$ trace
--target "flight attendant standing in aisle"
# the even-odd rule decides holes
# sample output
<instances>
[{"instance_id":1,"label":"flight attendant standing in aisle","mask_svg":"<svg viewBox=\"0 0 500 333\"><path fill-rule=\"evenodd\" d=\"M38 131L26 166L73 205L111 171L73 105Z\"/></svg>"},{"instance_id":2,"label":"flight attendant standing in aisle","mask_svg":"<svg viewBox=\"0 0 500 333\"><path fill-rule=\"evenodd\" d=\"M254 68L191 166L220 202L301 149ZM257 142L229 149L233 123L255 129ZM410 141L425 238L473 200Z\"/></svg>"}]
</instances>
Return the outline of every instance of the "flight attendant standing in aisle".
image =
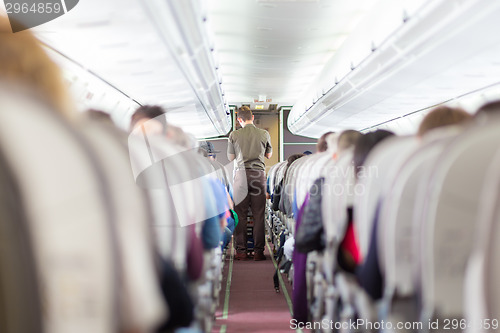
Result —
<instances>
[{"instance_id":1,"label":"flight attendant standing in aisle","mask_svg":"<svg viewBox=\"0 0 500 333\"><path fill-rule=\"evenodd\" d=\"M231 133L229 137L228 150L228 159L231 161L236 159L234 181L234 193L235 209L240 221L234 232L236 247L236 252L235 259L240 260L248 260L247 251L246 220L248 208L251 207L254 220L254 260L257 261L265 260L264 252L265 240L265 228L264 217L266 201L266 181L264 157L268 159L272 156L271 138L267 130L259 129L253 124L254 118L251 110L245 106L238 109L237 119L242 128Z\"/></svg>"}]
</instances>

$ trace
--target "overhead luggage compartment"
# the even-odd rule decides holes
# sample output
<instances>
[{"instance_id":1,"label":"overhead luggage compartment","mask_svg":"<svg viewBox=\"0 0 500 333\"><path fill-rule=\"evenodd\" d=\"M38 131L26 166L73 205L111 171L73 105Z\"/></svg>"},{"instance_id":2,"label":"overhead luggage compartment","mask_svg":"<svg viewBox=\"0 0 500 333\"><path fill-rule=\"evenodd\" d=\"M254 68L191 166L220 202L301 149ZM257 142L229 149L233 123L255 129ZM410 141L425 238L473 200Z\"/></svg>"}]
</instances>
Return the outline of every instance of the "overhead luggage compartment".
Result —
<instances>
[{"instance_id":1,"label":"overhead luggage compartment","mask_svg":"<svg viewBox=\"0 0 500 333\"><path fill-rule=\"evenodd\" d=\"M141 1L137 0L107 1L88 0L79 2L77 7L63 16L35 29L38 37L51 49L63 56L55 57L63 66L79 72L74 74L78 79L91 73L90 81L97 81L122 94L122 98L138 105L151 104L161 105L167 109L167 116L169 121L199 138L224 135L231 129L231 121L213 49L204 27L203 3L197 0L181 1ZM116 103L108 110L121 127L127 128L134 109L128 102ZM101 89L95 89L82 96L89 101L88 106L100 105ZM86 82L80 85L91 87L93 82Z\"/></svg>"},{"instance_id":2,"label":"overhead luggage compartment","mask_svg":"<svg viewBox=\"0 0 500 333\"><path fill-rule=\"evenodd\" d=\"M322 134L321 129L327 127L331 130L353 129L360 130L410 115L416 112L498 83L500 72L500 37L493 32L500 30L500 6L498 2L480 0L454 1L428 1L410 14L404 10L405 3L387 0L380 3L380 11L373 11L372 16L378 16L378 20L367 18L346 41L340 50L333 56L316 81L293 107L288 122L289 129L295 134L316 137ZM394 15L385 17L383 9L390 4L400 8L399 23L382 38L368 40L366 36L374 35L370 31L381 19L394 20ZM365 58L355 58L360 54L366 54Z\"/></svg>"}]
</instances>

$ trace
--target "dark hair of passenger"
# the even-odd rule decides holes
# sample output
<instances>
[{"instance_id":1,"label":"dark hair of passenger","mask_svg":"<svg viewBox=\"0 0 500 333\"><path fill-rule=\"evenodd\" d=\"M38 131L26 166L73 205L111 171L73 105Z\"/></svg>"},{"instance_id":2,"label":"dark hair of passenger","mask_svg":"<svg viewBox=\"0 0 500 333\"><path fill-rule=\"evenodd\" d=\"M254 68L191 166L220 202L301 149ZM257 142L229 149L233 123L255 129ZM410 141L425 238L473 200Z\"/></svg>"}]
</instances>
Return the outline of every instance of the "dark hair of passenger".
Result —
<instances>
[{"instance_id":1,"label":"dark hair of passenger","mask_svg":"<svg viewBox=\"0 0 500 333\"><path fill-rule=\"evenodd\" d=\"M289 156L287 160L286 170L285 168L285 170L283 179L286 179L286 176L288 172L288 170L291 164L296 160L304 156L307 156L304 154L294 154L290 156Z\"/></svg>"},{"instance_id":2,"label":"dark hair of passenger","mask_svg":"<svg viewBox=\"0 0 500 333\"><path fill-rule=\"evenodd\" d=\"M339 136L337 142L337 150L339 153L356 145L356 144L363 134L358 131L354 130L344 130Z\"/></svg>"},{"instance_id":3,"label":"dark hair of passenger","mask_svg":"<svg viewBox=\"0 0 500 333\"><path fill-rule=\"evenodd\" d=\"M495 101L487 103L480 107L475 114L474 117L478 117L487 116L485 117L496 116L494 117L500 116L500 100L496 101Z\"/></svg>"},{"instance_id":4,"label":"dark hair of passenger","mask_svg":"<svg viewBox=\"0 0 500 333\"><path fill-rule=\"evenodd\" d=\"M241 118L243 121L247 121L252 120L253 113L252 112L248 106L243 106L239 108L237 114L237 118Z\"/></svg>"},{"instance_id":5,"label":"dark hair of passenger","mask_svg":"<svg viewBox=\"0 0 500 333\"><path fill-rule=\"evenodd\" d=\"M304 154L294 154L292 155L287 158L287 165L291 165L294 161L306 155Z\"/></svg>"},{"instance_id":6,"label":"dark hair of passenger","mask_svg":"<svg viewBox=\"0 0 500 333\"><path fill-rule=\"evenodd\" d=\"M325 133L319 138L317 143L316 146L316 151L319 152L325 152L328 148L327 142L326 141L326 137L329 135L335 133L333 132L328 132L326 133Z\"/></svg>"},{"instance_id":7,"label":"dark hair of passenger","mask_svg":"<svg viewBox=\"0 0 500 333\"><path fill-rule=\"evenodd\" d=\"M109 125L114 125L114 123L110 115L110 114L107 113L103 111L95 109L90 109L85 112L85 113L87 117L91 120L102 123L111 124Z\"/></svg>"},{"instance_id":8,"label":"dark hair of passenger","mask_svg":"<svg viewBox=\"0 0 500 333\"><path fill-rule=\"evenodd\" d=\"M302 153L305 155L310 155L313 153L311 151L307 150Z\"/></svg>"},{"instance_id":9,"label":"dark hair of passenger","mask_svg":"<svg viewBox=\"0 0 500 333\"><path fill-rule=\"evenodd\" d=\"M135 125L139 120L144 119L153 119L160 116L165 114L165 110L162 107L153 105L144 105L140 107L134 112L134 113L131 118L131 128L133 129Z\"/></svg>"},{"instance_id":10,"label":"dark hair of passenger","mask_svg":"<svg viewBox=\"0 0 500 333\"><path fill-rule=\"evenodd\" d=\"M353 161L355 168L356 172L355 173L357 178L359 172L371 150L379 143L390 136L394 136L394 133L386 130L375 130L377 131L370 132L361 136L357 142L354 149L353 157Z\"/></svg>"},{"instance_id":11,"label":"dark hair of passenger","mask_svg":"<svg viewBox=\"0 0 500 333\"><path fill-rule=\"evenodd\" d=\"M463 124L463 123L472 119L472 116L461 108L454 108L445 106L441 106L432 110L425 116L420 125L417 134L420 138L421 137L431 130L441 127L452 125Z\"/></svg>"}]
</instances>

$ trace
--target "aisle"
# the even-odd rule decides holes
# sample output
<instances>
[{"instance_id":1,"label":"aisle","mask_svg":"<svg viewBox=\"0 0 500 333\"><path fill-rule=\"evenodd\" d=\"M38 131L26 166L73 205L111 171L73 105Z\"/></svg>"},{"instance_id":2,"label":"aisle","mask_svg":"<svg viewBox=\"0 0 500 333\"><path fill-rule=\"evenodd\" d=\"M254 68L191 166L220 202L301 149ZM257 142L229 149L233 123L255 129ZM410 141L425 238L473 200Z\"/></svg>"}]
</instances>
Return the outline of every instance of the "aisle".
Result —
<instances>
[{"instance_id":1,"label":"aisle","mask_svg":"<svg viewBox=\"0 0 500 333\"><path fill-rule=\"evenodd\" d=\"M212 333L226 332L230 333L251 332L257 333L272 332L291 332L290 325L290 311L291 301L286 297L291 296L291 289L287 282L288 290L283 290L279 293L275 293L273 285L273 276L275 268L267 247L265 253L267 260L263 261L232 261L232 256L228 252L223 273L224 278L220 298L220 303L216 315L216 321Z\"/></svg>"}]
</instances>

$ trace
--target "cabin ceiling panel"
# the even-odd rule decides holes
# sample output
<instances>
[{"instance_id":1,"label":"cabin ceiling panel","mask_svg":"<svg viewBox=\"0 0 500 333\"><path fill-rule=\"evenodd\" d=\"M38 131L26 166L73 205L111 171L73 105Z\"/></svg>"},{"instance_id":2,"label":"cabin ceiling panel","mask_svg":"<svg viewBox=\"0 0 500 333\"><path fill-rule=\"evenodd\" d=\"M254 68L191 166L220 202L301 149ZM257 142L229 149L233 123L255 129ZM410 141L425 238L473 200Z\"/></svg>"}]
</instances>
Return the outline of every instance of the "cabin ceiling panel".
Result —
<instances>
[{"instance_id":1,"label":"cabin ceiling panel","mask_svg":"<svg viewBox=\"0 0 500 333\"><path fill-rule=\"evenodd\" d=\"M217 52L221 71L226 87L226 97L231 104L250 102L262 95L272 98L273 103L290 105L294 103L298 94L309 85L335 51L341 46L350 32L373 4L369 1L360 1L354 2L325 0L311 1L270 1L242 0L238 1L224 0L210 0L207 9L207 22L214 37L214 46ZM232 84L242 80L240 85Z\"/></svg>"}]
</instances>

